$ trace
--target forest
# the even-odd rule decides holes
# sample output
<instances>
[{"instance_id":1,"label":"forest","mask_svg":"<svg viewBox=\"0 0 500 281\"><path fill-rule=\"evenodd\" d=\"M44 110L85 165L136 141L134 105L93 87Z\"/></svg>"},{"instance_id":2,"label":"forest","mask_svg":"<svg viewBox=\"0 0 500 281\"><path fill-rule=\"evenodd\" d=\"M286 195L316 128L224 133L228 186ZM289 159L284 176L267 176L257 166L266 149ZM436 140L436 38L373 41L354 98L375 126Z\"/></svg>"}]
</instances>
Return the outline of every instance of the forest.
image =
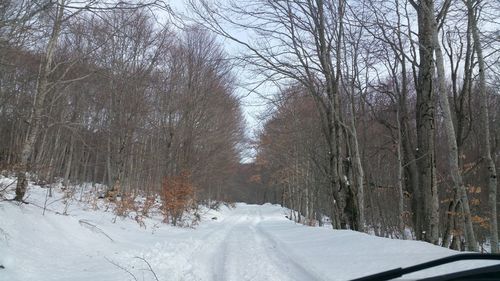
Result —
<instances>
[{"instance_id":1,"label":"forest","mask_svg":"<svg viewBox=\"0 0 500 281\"><path fill-rule=\"evenodd\" d=\"M58 179L66 186L87 182L104 184L107 200L122 200L125 194L162 194L164 199L188 196L196 202L216 201L281 204L291 210L289 219L312 226L330 223L333 229L349 229L392 238L420 240L457 250L498 252L498 176L500 161L500 5L494 0L286 0L229 1L185 0L186 12L175 12L169 2L154 0L135 1L9 0L0 2L0 169L17 177L15 197L0 200L24 201L29 180L49 186ZM266 109L259 113L259 125L249 126L244 115L244 92L257 96ZM255 151L251 163L242 163L243 153L251 148Z\"/></svg>"}]
</instances>

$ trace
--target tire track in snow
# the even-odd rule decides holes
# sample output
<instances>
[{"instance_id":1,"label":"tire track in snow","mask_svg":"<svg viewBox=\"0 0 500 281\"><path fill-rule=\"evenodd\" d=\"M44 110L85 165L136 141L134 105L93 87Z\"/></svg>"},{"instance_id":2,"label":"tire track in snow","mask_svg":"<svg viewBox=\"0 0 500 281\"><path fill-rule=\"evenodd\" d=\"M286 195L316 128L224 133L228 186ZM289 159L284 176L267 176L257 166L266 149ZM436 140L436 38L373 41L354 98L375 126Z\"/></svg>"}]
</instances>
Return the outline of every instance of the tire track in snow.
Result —
<instances>
[{"instance_id":1,"label":"tire track in snow","mask_svg":"<svg viewBox=\"0 0 500 281\"><path fill-rule=\"evenodd\" d=\"M178 258L183 260L179 265L176 276L184 276L184 280L206 280L223 281L258 280L281 281L304 280L323 280L305 268L297 261L285 253L286 249L279 249L282 245L264 230L260 224L266 219L262 214L259 206L246 205L231 210L223 220L211 222L196 230L193 236L188 238L192 243L192 247L179 254ZM179 243L185 243L185 240L180 240Z\"/></svg>"},{"instance_id":2,"label":"tire track in snow","mask_svg":"<svg viewBox=\"0 0 500 281\"><path fill-rule=\"evenodd\" d=\"M287 267L292 275L296 277L297 280L323 280L325 279L314 273L314 271L306 269L296 258L286 253L287 249L284 249L281 243L271 235L263 229L259 223L256 228L257 233L258 233L257 237L263 239L262 243L268 245L266 246L272 249L273 257L276 263L281 264Z\"/></svg>"},{"instance_id":3,"label":"tire track in snow","mask_svg":"<svg viewBox=\"0 0 500 281\"><path fill-rule=\"evenodd\" d=\"M261 221L264 219L259 209L253 206L247 206L236 211L235 209L231 215L236 218L229 221L232 225L222 229L224 239L217 249L213 251L211 260L220 262L213 269L213 280L223 280L227 281L240 280L321 280L310 273L299 264L291 259L276 248L276 243L272 243L265 233L261 232L258 227Z\"/></svg>"},{"instance_id":4,"label":"tire track in snow","mask_svg":"<svg viewBox=\"0 0 500 281\"><path fill-rule=\"evenodd\" d=\"M204 234L201 239L204 243L193 251L190 258L192 264L196 265L189 274L196 276L204 276L200 280L220 280L224 280L225 260L226 240L235 225L237 225L242 222L246 218L234 214L232 211L231 215L218 222L214 222L210 224L208 233Z\"/></svg>"}]
</instances>

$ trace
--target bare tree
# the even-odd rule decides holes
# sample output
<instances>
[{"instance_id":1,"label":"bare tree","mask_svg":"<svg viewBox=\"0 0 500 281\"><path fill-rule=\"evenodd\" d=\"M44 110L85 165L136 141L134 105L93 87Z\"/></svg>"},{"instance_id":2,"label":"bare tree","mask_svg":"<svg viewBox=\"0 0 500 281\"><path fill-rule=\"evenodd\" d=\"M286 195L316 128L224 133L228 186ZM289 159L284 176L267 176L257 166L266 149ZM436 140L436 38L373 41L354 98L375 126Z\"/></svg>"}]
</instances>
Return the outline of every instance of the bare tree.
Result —
<instances>
[{"instance_id":1,"label":"bare tree","mask_svg":"<svg viewBox=\"0 0 500 281\"><path fill-rule=\"evenodd\" d=\"M191 1L191 5L197 16L197 20L216 33L225 37L245 48L247 52L239 58L242 62L252 67L262 80L272 83L297 82L313 97L321 114L320 125L329 146L329 164L326 172L331 199L330 210L334 228L346 228L350 226L355 229L362 228L359 212L359 205L363 201L356 198L357 191L362 191L362 187L352 185L347 182L347 172L343 163L347 152L344 146L347 140L341 109L340 88L341 90L342 52L344 28L345 1L314 1L302 2L285 0L283 1L262 1L258 3L231 3L223 9L216 9L206 1ZM256 40L242 40L230 32L226 26L250 31ZM214 6L225 7L221 2ZM245 23L235 20L245 18Z\"/></svg>"},{"instance_id":2,"label":"bare tree","mask_svg":"<svg viewBox=\"0 0 500 281\"><path fill-rule=\"evenodd\" d=\"M488 187L489 195L490 217L491 252L496 254L499 250L498 246L497 197L497 187L498 189L496 166L491 154L491 140L488 101L488 97L486 87L486 76L485 72L487 71L484 59L482 45L482 41L480 37L477 22L478 12L481 8L481 1L466 0L467 12L469 23L469 27L472 31L472 35L474 40L474 47L477 57L479 70L479 94L482 125L484 129L484 153L488 174Z\"/></svg>"},{"instance_id":3,"label":"bare tree","mask_svg":"<svg viewBox=\"0 0 500 281\"><path fill-rule=\"evenodd\" d=\"M434 48L438 87L438 98L441 104L441 108L443 112L443 122L447 137L447 142L449 150L448 158L455 195L454 194L456 205L459 201L464 214L465 219L466 241L468 250L473 251L477 251L478 248L472 224L471 213L469 205L469 201L460 170L459 165L459 158L457 144L457 139L451 113L446 86L446 82L444 64L444 60L440 44L438 32L438 20L432 15L432 36L434 44ZM443 19L446 16L449 5L450 5L449 1L445 1L437 18Z\"/></svg>"},{"instance_id":4,"label":"bare tree","mask_svg":"<svg viewBox=\"0 0 500 281\"><path fill-rule=\"evenodd\" d=\"M31 115L27 121L30 125L29 132L22 145L21 155L19 163L17 178L16 193L15 200L22 201L26 191L27 185L27 181L26 174L29 169L28 164L31 155L41 127L41 119L45 100L51 88L49 77L53 69L54 57L56 46L61 30L64 17L65 5L64 0L60 0L57 4L54 3L55 9L52 29L45 50L45 54L42 59L37 79L37 85L35 98Z\"/></svg>"}]
</instances>

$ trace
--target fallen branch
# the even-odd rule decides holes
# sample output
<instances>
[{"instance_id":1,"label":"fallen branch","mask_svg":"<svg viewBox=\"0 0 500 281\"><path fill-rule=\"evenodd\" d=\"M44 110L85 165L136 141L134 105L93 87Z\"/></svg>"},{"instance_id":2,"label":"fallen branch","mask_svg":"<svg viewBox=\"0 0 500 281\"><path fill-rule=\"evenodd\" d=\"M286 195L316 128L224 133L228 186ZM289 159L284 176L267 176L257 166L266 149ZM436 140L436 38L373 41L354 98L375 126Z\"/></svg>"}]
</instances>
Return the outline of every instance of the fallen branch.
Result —
<instances>
[{"instance_id":1,"label":"fallen branch","mask_svg":"<svg viewBox=\"0 0 500 281\"><path fill-rule=\"evenodd\" d=\"M127 269L111 260L106 257L104 257L108 262L122 270L129 274L131 276L132 276L135 281L139 281L138 280L134 274L132 273Z\"/></svg>"},{"instance_id":2,"label":"fallen branch","mask_svg":"<svg viewBox=\"0 0 500 281\"><path fill-rule=\"evenodd\" d=\"M94 225L87 221L83 220L79 220L79 224L84 227L90 230L95 233L102 234L107 237L110 241L114 242L114 240L102 230L95 225Z\"/></svg>"},{"instance_id":3,"label":"fallen branch","mask_svg":"<svg viewBox=\"0 0 500 281\"><path fill-rule=\"evenodd\" d=\"M33 202L24 201L23 199L22 203L31 205L38 208L42 209L42 210L51 212L58 215L63 215L63 214L57 211L52 209L46 208L43 206L41 206ZM14 201L14 199L11 200Z\"/></svg>"},{"instance_id":4,"label":"fallen branch","mask_svg":"<svg viewBox=\"0 0 500 281\"><path fill-rule=\"evenodd\" d=\"M0 192L3 192L4 191L14 183L18 181L17 180L13 180L12 182L4 187L2 187L4 188L0 190Z\"/></svg>"},{"instance_id":5,"label":"fallen branch","mask_svg":"<svg viewBox=\"0 0 500 281\"><path fill-rule=\"evenodd\" d=\"M156 281L160 281L159 280L156 274L152 268L152 267L149 262L145 259L141 257L136 256L133 258L139 259L146 263L148 265L149 269L149 271L153 274Z\"/></svg>"}]
</instances>

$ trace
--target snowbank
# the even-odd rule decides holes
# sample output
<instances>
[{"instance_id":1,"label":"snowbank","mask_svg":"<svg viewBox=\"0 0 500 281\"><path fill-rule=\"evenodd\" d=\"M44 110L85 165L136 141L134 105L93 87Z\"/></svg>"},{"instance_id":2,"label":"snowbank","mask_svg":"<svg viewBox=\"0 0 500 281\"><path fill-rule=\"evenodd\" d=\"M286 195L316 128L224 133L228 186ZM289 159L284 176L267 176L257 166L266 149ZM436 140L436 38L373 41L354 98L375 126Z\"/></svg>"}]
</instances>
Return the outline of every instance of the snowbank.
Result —
<instances>
[{"instance_id":1,"label":"snowbank","mask_svg":"<svg viewBox=\"0 0 500 281\"><path fill-rule=\"evenodd\" d=\"M162 281L173 280L346 280L394 268L407 266L456 253L452 251L422 242L393 240L350 231L335 231L325 228L302 226L286 219L287 210L275 205L248 205L240 203L234 208L222 207L219 211L207 210L203 212L200 224L195 228L176 228L161 222L161 217L146 218L142 227L133 218L117 218L101 201L90 205L74 198L68 201L57 187L52 198L45 197L48 189L30 185L28 201L34 204L20 204L4 201L0 203L0 262L5 268L0 270L0 280L41 280L158 280ZM409 277L421 277L436 273L450 272L490 264L485 262L466 262L445 266ZM9 179L1 178L0 183L6 183ZM48 210L43 214L44 204Z\"/></svg>"}]
</instances>

